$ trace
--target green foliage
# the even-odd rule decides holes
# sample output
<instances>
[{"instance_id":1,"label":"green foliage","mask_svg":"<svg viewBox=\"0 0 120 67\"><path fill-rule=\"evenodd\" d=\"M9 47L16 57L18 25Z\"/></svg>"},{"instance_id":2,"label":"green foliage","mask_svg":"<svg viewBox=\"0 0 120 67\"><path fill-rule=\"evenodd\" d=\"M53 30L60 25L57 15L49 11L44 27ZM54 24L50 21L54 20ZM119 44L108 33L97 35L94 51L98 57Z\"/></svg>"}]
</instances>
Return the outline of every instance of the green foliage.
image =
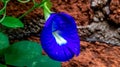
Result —
<instances>
[{"instance_id":1,"label":"green foliage","mask_svg":"<svg viewBox=\"0 0 120 67\"><path fill-rule=\"evenodd\" d=\"M52 6L52 3L49 1L51 0L49 0L45 3L47 3L46 5L50 10Z\"/></svg>"},{"instance_id":2,"label":"green foliage","mask_svg":"<svg viewBox=\"0 0 120 67\"><path fill-rule=\"evenodd\" d=\"M0 64L0 67L8 67L6 65Z\"/></svg>"},{"instance_id":3,"label":"green foliage","mask_svg":"<svg viewBox=\"0 0 120 67\"><path fill-rule=\"evenodd\" d=\"M51 0L42 0L43 4L47 3L45 4L47 5L42 5L42 7L48 6L46 7L50 9L51 9L52 5L53 4L49 1Z\"/></svg>"},{"instance_id":4,"label":"green foliage","mask_svg":"<svg viewBox=\"0 0 120 67\"><path fill-rule=\"evenodd\" d=\"M7 3L11 0L2 0L2 1L4 5L2 9L0 11L0 16L3 15L0 19L0 23L3 21L6 15L6 11Z\"/></svg>"},{"instance_id":5,"label":"green foliage","mask_svg":"<svg viewBox=\"0 0 120 67\"><path fill-rule=\"evenodd\" d=\"M38 43L30 41L19 41L21 42L17 42L12 45L8 48L6 53L5 54L5 59L7 64L17 66L25 66L29 64L30 62L35 60L37 58L35 57L40 57L42 53L41 54L42 50L41 52L41 47Z\"/></svg>"},{"instance_id":6,"label":"green foliage","mask_svg":"<svg viewBox=\"0 0 120 67\"><path fill-rule=\"evenodd\" d=\"M5 17L5 18L2 22L1 24L7 27L13 28L24 27L23 23L17 18L9 16Z\"/></svg>"},{"instance_id":7,"label":"green foliage","mask_svg":"<svg viewBox=\"0 0 120 67\"><path fill-rule=\"evenodd\" d=\"M1 9L0 11L0 15L4 14L5 12L5 10Z\"/></svg>"},{"instance_id":8,"label":"green foliage","mask_svg":"<svg viewBox=\"0 0 120 67\"><path fill-rule=\"evenodd\" d=\"M0 1L4 3L9 1L11 0L0 0Z\"/></svg>"},{"instance_id":9,"label":"green foliage","mask_svg":"<svg viewBox=\"0 0 120 67\"><path fill-rule=\"evenodd\" d=\"M43 8L44 12L44 16L45 20L47 20L52 12L51 13L50 9L52 5L50 1L51 0L46 0L46 2L42 5L44 5Z\"/></svg>"},{"instance_id":10,"label":"green foliage","mask_svg":"<svg viewBox=\"0 0 120 67\"><path fill-rule=\"evenodd\" d=\"M26 3L30 1L31 0L16 0L21 3Z\"/></svg>"},{"instance_id":11,"label":"green foliage","mask_svg":"<svg viewBox=\"0 0 120 67\"><path fill-rule=\"evenodd\" d=\"M9 41L7 36L4 34L0 32L0 56L2 54L9 45Z\"/></svg>"},{"instance_id":12,"label":"green foliage","mask_svg":"<svg viewBox=\"0 0 120 67\"><path fill-rule=\"evenodd\" d=\"M61 63L57 61L55 61L51 59L47 56L43 56L42 53L42 49L40 45L41 44L35 43L37 42L27 41L21 41L14 43L11 45L10 45L8 36L7 36L3 33L1 33L5 30L1 28L0 29L0 62L2 57L2 62L3 60L6 64L19 67L25 67L23 66L32 67L61 67ZM50 9L52 4L51 4L50 0L42 0L42 2L41 3L37 3L33 0L32 0L34 4L34 6L18 18L17 18L10 16L6 16L6 11L7 3L11 0L0 0L4 5L2 9L0 9L0 23L5 26L9 28L15 28L24 27L24 24L19 20L22 18L30 12L36 8L41 7L43 7L43 10L45 7L46 12L45 10L46 15L49 15L51 13ZM16 0L19 1L21 3L26 3L30 1L31 0ZM7 65L0 64L0 67L7 67ZM5 60L4 58L5 56Z\"/></svg>"},{"instance_id":13,"label":"green foliage","mask_svg":"<svg viewBox=\"0 0 120 67\"><path fill-rule=\"evenodd\" d=\"M36 60L31 63L30 63L28 67L61 67L61 63L57 61L55 61L51 59L47 56L41 56L36 59Z\"/></svg>"}]
</instances>

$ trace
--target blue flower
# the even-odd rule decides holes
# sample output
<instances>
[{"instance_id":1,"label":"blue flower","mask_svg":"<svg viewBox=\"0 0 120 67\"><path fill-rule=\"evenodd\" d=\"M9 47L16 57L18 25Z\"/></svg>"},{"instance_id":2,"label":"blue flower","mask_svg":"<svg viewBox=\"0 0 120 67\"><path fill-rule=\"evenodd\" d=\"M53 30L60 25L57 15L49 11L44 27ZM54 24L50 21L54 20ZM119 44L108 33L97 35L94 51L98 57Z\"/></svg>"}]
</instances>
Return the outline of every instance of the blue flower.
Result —
<instances>
[{"instance_id":1,"label":"blue flower","mask_svg":"<svg viewBox=\"0 0 120 67\"><path fill-rule=\"evenodd\" d=\"M42 47L46 53L47 53L49 57L55 60L60 61L67 61L73 57L74 55L78 56L80 52L80 41L77 31L76 25L74 20L70 15L63 13L52 13L51 15L50 13L50 17L47 20L43 29L41 32L40 38L42 46Z\"/></svg>"}]
</instances>

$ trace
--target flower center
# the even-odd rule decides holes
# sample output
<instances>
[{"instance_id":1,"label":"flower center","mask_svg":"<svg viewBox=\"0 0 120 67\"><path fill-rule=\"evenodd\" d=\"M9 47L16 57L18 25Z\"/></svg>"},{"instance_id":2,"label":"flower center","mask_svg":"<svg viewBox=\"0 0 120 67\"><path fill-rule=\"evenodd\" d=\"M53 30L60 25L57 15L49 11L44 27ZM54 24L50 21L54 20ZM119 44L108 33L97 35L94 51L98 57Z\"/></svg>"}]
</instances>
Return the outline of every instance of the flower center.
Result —
<instances>
[{"instance_id":1,"label":"flower center","mask_svg":"<svg viewBox=\"0 0 120 67\"><path fill-rule=\"evenodd\" d=\"M56 31L52 33L55 38L56 42L61 46L67 43L67 41L62 37L58 34L58 31Z\"/></svg>"}]
</instances>

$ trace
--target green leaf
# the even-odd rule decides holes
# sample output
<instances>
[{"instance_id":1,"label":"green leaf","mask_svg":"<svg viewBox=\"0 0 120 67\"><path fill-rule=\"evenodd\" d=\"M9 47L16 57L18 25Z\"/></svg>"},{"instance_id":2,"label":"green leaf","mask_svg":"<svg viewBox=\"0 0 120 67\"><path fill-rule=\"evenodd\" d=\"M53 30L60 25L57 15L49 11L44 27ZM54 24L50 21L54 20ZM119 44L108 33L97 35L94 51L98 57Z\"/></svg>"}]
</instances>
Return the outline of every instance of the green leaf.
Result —
<instances>
[{"instance_id":1,"label":"green leaf","mask_svg":"<svg viewBox=\"0 0 120 67\"><path fill-rule=\"evenodd\" d=\"M6 65L0 64L0 67L8 67Z\"/></svg>"},{"instance_id":2,"label":"green leaf","mask_svg":"<svg viewBox=\"0 0 120 67\"><path fill-rule=\"evenodd\" d=\"M61 62L55 61L51 59L47 56L42 56L40 57L39 57L28 66L29 67L61 67Z\"/></svg>"},{"instance_id":3,"label":"green leaf","mask_svg":"<svg viewBox=\"0 0 120 67\"><path fill-rule=\"evenodd\" d=\"M1 1L4 3L7 2L11 1L9 0L0 0Z\"/></svg>"},{"instance_id":4,"label":"green leaf","mask_svg":"<svg viewBox=\"0 0 120 67\"><path fill-rule=\"evenodd\" d=\"M0 32L0 54L2 54L9 45L9 40L7 36L3 33Z\"/></svg>"},{"instance_id":5,"label":"green leaf","mask_svg":"<svg viewBox=\"0 0 120 67\"><path fill-rule=\"evenodd\" d=\"M5 17L1 24L7 27L14 28L20 27L24 27L23 23L17 18L9 16Z\"/></svg>"},{"instance_id":6,"label":"green leaf","mask_svg":"<svg viewBox=\"0 0 120 67\"><path fill-rule=\"evenodd\" d=\"M42 53L40 52L42 52L42 48L41 47L38 43L30 41L19 41L21 42L17 42L12 45L7 49L9 50L6 50L5 56L5 60L7 64L15 66L25 66L29 64L30 62L35 60L37 58L35 57L40 57Z\"/></svg>"}]
</instances>

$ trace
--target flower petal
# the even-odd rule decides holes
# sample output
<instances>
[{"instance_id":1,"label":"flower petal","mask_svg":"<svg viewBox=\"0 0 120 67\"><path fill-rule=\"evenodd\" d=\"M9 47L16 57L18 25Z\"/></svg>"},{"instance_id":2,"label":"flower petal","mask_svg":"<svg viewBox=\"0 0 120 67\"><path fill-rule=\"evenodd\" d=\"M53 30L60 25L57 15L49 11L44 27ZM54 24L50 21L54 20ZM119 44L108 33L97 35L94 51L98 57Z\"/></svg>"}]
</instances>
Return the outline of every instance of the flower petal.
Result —
<instances>
[{"instance_id":1,"label":"flower petal","mask_svg":"<svg viewBox=\"0 0 120 67\"><path fill-rule=\"evenodd\" d=\"M70 59L75 55L79 55L80 51L80 42L79 37L77 31L76 25L74 20L71 16L64 13L52 13L46 22L44 27L42 31L41 32L41 36L40 36L42 47L44 50L48 55L50 57L55 60L60 61L66 61Z\"/></svg>"}]
</instances>

